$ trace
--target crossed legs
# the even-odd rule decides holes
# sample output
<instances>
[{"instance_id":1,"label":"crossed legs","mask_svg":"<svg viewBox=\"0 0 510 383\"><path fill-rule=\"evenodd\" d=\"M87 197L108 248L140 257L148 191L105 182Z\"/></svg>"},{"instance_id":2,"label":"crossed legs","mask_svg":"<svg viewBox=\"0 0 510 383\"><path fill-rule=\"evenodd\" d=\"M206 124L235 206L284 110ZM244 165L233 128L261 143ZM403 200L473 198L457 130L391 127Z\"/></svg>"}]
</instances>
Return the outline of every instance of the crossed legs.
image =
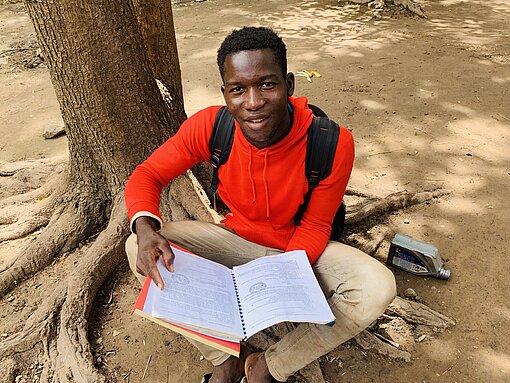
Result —
<instances>
[{"instance_id":1,"label":"crossed legs","mask_svg":"<svg viewBox=\"0 0 510 383\"><path fill-rule=\"evenodd\" d=\"M252 380L248 371L249 383L271 382L264 378L262 370L266 369L276 380L284 382L293 374L313 361L359 333L384 312L385 308L394 298L396 294L395 280L392 273L384 265L361 251L338 242L329 242L322 255L313 266L314 272L336 318L334 327L304 323L286 335L277 343L269 347L264 354L247 358L247 367L252 367ZM230 267L241 264L262 256L278 254L280 250L264 247L245 240L222 226L198 221L166 222L160 233L173 242L192 252ZM231 371L232 376L237 373L244 360L232 361L230 355L195 341L188 339L216 368L213 376L219 382L232 383L237 377L223 379L218 375L230 376L227 370ZM131 235L126 243L126 250L131 269L141 283L146 277L136 272L136 235Z\"/></svg>"}]
</instances>

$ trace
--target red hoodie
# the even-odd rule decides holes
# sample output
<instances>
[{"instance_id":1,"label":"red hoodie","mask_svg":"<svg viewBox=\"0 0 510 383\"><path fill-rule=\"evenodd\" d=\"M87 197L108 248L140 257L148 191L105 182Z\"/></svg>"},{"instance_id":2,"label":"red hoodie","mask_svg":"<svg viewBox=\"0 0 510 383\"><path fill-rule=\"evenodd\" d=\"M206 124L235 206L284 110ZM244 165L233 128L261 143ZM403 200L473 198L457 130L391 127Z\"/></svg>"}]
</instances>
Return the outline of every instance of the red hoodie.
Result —
<instances>
[{"instance_id":1,"label":"red hoodie","mask_svg":"<svg viewBox=\"0 0 510 383\"><path fill-rule=\"evenodd\" d=\"M307 138L307 131L313 116L305 97L290 97L289 101L294 109L292 129L282 140L267 148L259 149L250 144L243 135L237 123L231 153L226 163L219 168L219 195L231 211L222 222L243 238L258 244L287 251L304 248L312 265L324 250L330 235L332 220L343 198L352 169L354 158L354 143L351 133L342 127L331 173L313 192L300 226L294 226L293 219L308 189L308 185L304 170ZM139 216L148 215L161 221L159 210L160 194L163 187L201 160L210 161L209 142L216 114L221 106L212 106L196 113L184 122L177 133L156 150L147 160L136 168L126 185L125 198L131 223Z\"/></svg>"}]
</instances>

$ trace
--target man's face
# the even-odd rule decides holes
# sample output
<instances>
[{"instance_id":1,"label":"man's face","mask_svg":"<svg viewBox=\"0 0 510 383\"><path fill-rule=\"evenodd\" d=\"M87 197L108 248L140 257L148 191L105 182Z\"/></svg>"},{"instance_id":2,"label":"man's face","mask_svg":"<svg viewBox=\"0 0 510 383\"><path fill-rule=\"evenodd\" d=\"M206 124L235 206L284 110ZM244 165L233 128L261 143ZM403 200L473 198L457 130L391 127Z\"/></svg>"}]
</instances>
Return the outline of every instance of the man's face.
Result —
<instances>
[{"instance_id":1,"label":"man's face","mask_svg":"<svg viewBox=\"0 0 510 383\"><path fill-rule=\"evenodd\" d=\"M275 62L272 50L268 49L261 50L250 50L228 55L225 60L223 77L224 83L222 90L227 107L239 124L244 135L251 144L260 149L267 147L281 140L288 132L290 128L290 115L287 107L288 97L293 94L294 86L294 77L291 73L284 77L280 65Z\"/></svg>"}]
</instances>

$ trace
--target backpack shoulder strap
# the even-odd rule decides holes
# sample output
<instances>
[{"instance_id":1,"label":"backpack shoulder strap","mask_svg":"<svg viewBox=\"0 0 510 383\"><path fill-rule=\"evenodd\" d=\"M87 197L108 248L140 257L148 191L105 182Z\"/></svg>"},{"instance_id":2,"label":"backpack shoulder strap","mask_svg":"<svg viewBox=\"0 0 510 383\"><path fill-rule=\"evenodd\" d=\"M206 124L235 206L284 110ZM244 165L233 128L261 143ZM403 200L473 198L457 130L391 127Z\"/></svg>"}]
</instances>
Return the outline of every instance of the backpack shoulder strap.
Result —
<instances>
[{"instance_id":1,"label":"backpack shoulder strap","mask_svg":"<svg viewBox=\"0 0 510 383\"><path fill-rule=\"evenodd\" d=\"M318 186L320 181L326 178L330 175L340 132L339 126L333 121L326 117L314 117L308 131L308 136L305 165L305 172L308 182L308 190L305 195L303 204L299 208L294 218L295 225L300 225L302 217L307 207L313 190Z\"/></svg>"},{"instance_id":2,"label":"backpack shoulder strap","mask_svg":"<svg viewBox=\"0 0 510 383\"><path fill-rule=\"evenodd\" d=\"M210 161L213 167L213 172L211 184L207 191L207 195L209 199L211 208L216 208L215 204L216 200L215 197L218 185L218 168L228 160L232 146L235 128L234 119L232 115L224 105L217 113L215 120L211 137L209 143L210 155Z\"/></svg>"}]
</instances>

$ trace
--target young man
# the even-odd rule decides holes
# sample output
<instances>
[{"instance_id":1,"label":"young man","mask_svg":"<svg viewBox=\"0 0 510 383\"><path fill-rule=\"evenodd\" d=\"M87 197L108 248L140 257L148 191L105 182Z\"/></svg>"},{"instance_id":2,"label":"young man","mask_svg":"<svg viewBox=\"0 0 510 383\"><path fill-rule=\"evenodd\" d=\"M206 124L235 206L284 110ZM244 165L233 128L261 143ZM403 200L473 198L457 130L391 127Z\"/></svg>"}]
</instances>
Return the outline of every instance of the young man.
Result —
<instances>
[{"instance_id":1,"label":"young man","mask_svg":"<svg viewBox=\"0 0 510 383\"><path fill-rule=\"evenodd\" d=\"M245 373L249 383L285 381L294 373L363 330L382 313L395 296L395 283L392 273L379 262L358 250L338 242L328 241L334 216L342 200L351 173L354 157L353 138L348 130L341 128L331 174L315 189L299 226L295 226L293 219L308 189L304 170L308 128L313 116L305 97L292 97L294 89L294 75L287 72L286 49L282 40L271 29L246 27L232 32L223 42L218 52L218 63L223 83L221 89L228 109L234 117L236 126L232 150L228 160L219 170L219 195L231 211L220 225L196 221L162 223L159 211L161 189L173 179L200 161L210 159L209 142L215 118L220 106L209 107L197 113L184 122L176 135L169 139L135 170L126 187L125 195L133 233L125 245L131 268L141 282L147 274L161 287L163 283L155 264L156 258L161 257L165 266L173 272L173 257L167 239L195 253L231 267L258 257L299 249L305 249L321 287L336 318L334 327L304 323L263 352L248 355L244 352L237 358L190 340L215 367L210 382L237 383Z\"/></svg>"}]
</instances>

